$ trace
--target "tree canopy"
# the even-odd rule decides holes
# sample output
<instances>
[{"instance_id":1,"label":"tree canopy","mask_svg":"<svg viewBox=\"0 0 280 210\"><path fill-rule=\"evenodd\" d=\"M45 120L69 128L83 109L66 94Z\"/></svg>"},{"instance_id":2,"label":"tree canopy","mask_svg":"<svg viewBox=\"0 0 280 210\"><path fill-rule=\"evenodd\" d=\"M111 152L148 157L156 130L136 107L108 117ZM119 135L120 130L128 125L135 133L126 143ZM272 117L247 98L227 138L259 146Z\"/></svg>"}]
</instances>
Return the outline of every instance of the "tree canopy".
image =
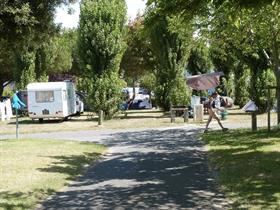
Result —
<instances>
[{"instance_id":1,"label":"tree canopy","mask_svg":"<svg viewBox=\"0 0 280 210\"><path fill-rule=\"evenodd\" d=\"M94 111L103 110L107 118L111 118L118 107L121 95L121 82L119 78L119 72L121 59L125 50L126 45L124 40L125 32L126 10L126 5L124 0L84 0L81 5L81 12L78 33L78 42L80 59L84 70L84 87L89 94L89 101Z\"/></svg>"}]
</instances>

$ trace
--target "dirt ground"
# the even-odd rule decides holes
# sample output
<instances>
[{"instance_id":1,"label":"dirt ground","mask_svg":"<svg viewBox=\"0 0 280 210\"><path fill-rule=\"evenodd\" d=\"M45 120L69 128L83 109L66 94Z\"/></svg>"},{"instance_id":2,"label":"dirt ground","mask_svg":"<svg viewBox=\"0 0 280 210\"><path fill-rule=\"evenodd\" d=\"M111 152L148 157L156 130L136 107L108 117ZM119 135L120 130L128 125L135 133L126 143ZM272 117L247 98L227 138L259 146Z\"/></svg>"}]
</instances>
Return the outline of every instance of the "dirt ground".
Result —
<instances>
[{"instance_id":1,"label":"dirt ground","mask_svg":"<svg viewBox=\"0 0 280 210\"><path fill-rule=\"evenodd\" d=\"M20 133L27 133L49 132L58 131L66 131L89 130L121 129L128 128L126 129L137 128L146 128L167 127L184 125L183 118L178 116L176 119L176 123L170 123L170 116L169 112L164 112L160 110L152 109L150 110L132 110L125 112L127 114L121 113L111 120L104 122L102 126L98 126L98 118L96 114L86 113L81 116L77 117L73 117L67 121L51 120L46 120L45 119L43 123L39 123L37 120L33 121L27 117L23 117L19 119L20 125ZM243 124L245 128L249 126L251 122L251 115L239 109L230 109L229 112L228 119L223 122L226 125L232 127L237 126L241 128ZM9 121L4 122L0 122L0 134L10 134L15 133L15 117ZM267 126L267 114L258 115L258 126ZM203 125L207 122L208 115L204 115L204 122L194 122L192 118L190 118L188 123L197 123ZM272 125L276 125L276 114L272 113L271 117L271 121Z\"/></svg>"}]
</instances>

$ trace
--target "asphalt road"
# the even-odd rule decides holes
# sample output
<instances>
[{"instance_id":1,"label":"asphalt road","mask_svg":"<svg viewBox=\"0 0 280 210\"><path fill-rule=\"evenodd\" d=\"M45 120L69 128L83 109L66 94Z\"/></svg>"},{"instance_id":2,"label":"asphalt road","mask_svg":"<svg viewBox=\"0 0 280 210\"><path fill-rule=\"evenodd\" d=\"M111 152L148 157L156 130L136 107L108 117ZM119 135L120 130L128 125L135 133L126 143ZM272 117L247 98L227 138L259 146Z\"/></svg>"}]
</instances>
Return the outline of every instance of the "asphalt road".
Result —
<instances>
[{"instance_id":1,"label":"asphalt road","mask_svg":"<svg viewBox=\"0 0 280 210\"><path fill-rule=\"evenodd\" d=\"M42 205L39 209L53 210L62 209L68 210L105 209L219 209L228 209L229 205L225 198L223 193L219 190L215 178L215 174L209 167L206 152L202 144L198 139L197 134L202 131L201 127L193 125L189 125L185 127L166 129L156 129L121 131L91 131L71 132L40 134L34 134L33 138L49 138L66 139L86 141L91 141L104 144L109 146L109 153L105 155L100 162L90 167L85 176L81 177L69 186L46 201Z\"/></svg>"}]
</instances>

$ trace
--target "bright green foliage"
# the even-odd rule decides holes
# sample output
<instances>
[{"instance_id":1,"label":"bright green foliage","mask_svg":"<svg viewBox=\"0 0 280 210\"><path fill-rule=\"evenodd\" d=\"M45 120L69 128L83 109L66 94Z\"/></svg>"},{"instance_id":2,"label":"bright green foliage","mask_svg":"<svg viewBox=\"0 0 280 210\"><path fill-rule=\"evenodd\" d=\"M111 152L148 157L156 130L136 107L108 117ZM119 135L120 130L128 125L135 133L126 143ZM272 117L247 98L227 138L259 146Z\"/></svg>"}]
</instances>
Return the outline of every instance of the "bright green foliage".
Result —
<instances>
[{"instance_id":1,"label":"bright green foliage","mask_svg":"<svg viewBox=\"0 0 280 210\"><path fill-rule=\"evenodd\" d=\"M177 17L170 18L153 13L154 11L152 7L150 13L148 13L146 25L147 34L149 35L151 44L151 48L154 55L156 67L155 76L156 74L156 88L155 92L158 105L165 109L169 109L170 105L186 105L189 100L189 91L187 87L183 72L184 72L186 64L188 52L187 53L186 41L190 36L190 31L187 29L180 28L180 31L175 31L176 28L179 28L181 22L179 18ZM180 101L177 96L180 94Z\"/></svg>"},{"instance_id":2,"label":"bright green foliage","mask_svg":"<svg viewBox=\"0 0 280 210\"><path fill-rule=\"evenodd\" d=\"M145 88L146 89L150 92L156 89L156 77L154 73L153 72L149 72L140 77L140 81L141 87Z\"/></svg>"},{"instance_id":3,"label":"bright green foliage","mask_svg":"<svg viewBox=\"0 0 280 210\"><path fill-rule=\"evenodd\" d=\"M125 49L124 35L125 29L124 25L126 18L126 6L124 0L84 0L81 5L81 9L80 22L78 32L79 33L78 42L80 58L84 71L84 75L88 80L92 82L91 86L87 87L90 98L89 100L92 107L95 111L104 110L106 117L110 118L116 110L120 97L121 86L118 77L121 59Z\"/></svg>"},{"instance_id":4,"label":"bright green foliage","mask_svg":"<svg viewBox=\"0 0 280 210\"><path fill-rule=\"evenodd\" d=\"M51 0L45 1L37 0L39 1L29 0L16 0L12 1L8 0L0 0L0 36L2 40L8 44L10 50L15 54L17 66L9 71L14 71L14 78L10 77L9 79L13 79L21 83L17 85L22 88L29 82L34 80L43 81L47 79L46 71L47 67L45 62L46 58L44 46L47 42L57 31L57 27L55 26L53 21L56 7L62 4L68 4L73 2L76 0Z\"/></svg>"},{"instance_id":5,"label":"bright green foliage","mask_svg":"<svg viewBox=\"0 0 280 210\"><path fill-rule=\"evenodd\" d=\"M199 43L198 45L191 49L190 55L188 61L187 69L189 73L193 74L191 75L204 74L210 71L211 66L211 62L209 54L209 50L205 43L201 42L203 43Z\"/></svg>"},{"instance_id":6,"label":"bright green foliage","mask_svg":"<svg viewBox=\"0 0 280 210\"><path fill-rule=\"evenodd\" d=\"M277 0L194 0L148 0L148 5L150 5L155 4L159 13L169 15L175 15L179 14L182 15L188 20L194 17L195 16L205 15L209 14L210 11L211 13L211 7L208 7L208 4L211 4L218 8L224 3L231 3L234 8L234 9L247 8L258 8L268 4L279 1Z\"/></svg>"},{"instance_id":7,"label":"bright green foliage","mask_svg":"<svg viewBox=\"0 0 280 210\"><path fill-rule=\"evenodd\" d=\"M258 44L265 48L270 56L270 62L276 78L276 87L277 85L276 92L277 104L280 104L280 35L279 37L280 31L280 1L276 1L273 3L267 5L257 12L259 13L255 15L255 11L253 11L251 16L255 23L253 26L254 38L258 40ZM280 106L278 106L277 114L278 116L278 123L280 123Z\"/></svg>"},{"instance_id":8,"label":"bright green foliage","mask_svg":"<svg viewBox=\"0 0 280 210\"><path fill-rule=\"evenodd\" d=\"M7 86L3 92L3 96L6 96L11 98L12 97L14 93L12 89L8 87Z\"/></svg>"},{"instance_id":9,"label":"bright green foliage","mask_svg":"<svg viewBox=\"0 0 280 210\"><path fill-rule=\"evenodd\" d=\"M235 95L235 90L234 79L234 75L232 72L228 77L228 79L224 77L221 77L220 80L221 80L220 82L223 86L225 90L223 90L225 91L223 92L227 94L223 94L225 95L233 98ZM224 95L222 94L218 93L221 95Z\"/></svg>"},{"instance_id":10,"label":"bright green foliage","mask_svg":"<svg viewBox=\"0 0 280 210\"><path fill-rule=\"evenodd\" d=\"M235 104L239 106L240 108L242 107L249 101L250 97L249 93L250 85L250 70L245 68L240 64L238 65L237 65L234 71L235 79Z\"/></svg>"},{"instance_id":11,"label":"bright green foliage","mask_svg":"<svg viewBox=\"0 0 280 210\"><path fill-rule=\"evenodd\" d=\"M106 72L109 73L118 71L123 52L125 48L125 43L123 38L126 10L125 2L122 0L84 0L81 5L81 12L79 28L79 42L80 54L84 69L90 75L101 75Z\"/></svg>"},{"instance_id":12,"label":"bright green foliage","mask_svg":"<svg viewBox=\"0 0 280 210\"><path fill-rule=\"evenodd\" d=\"M133 85L140 80L146 74L154 69L153 56L149 46L148 37L144 36L143 34L144 20L142 16L138 15L134 20L128 23L128 28L126 40L127 40L127 48L122 59L121 65L121 69L124 73L124 77L126 80L129 86Z\"/></svg>"},{"instance_id":13,"label":"bright green foliage","mask_svg":"<svg viewBox=\"0 0 280 210\"><path fill-rule=\"evenodd\" d=\"M189 98L190 98L190 94L191 92L187 89L186 85L186 81L184 77L177 77L173 82L172 87L169 94L170 100L172 103L172 105L188 105L190 101Z\"/></svg>"},{"instance_id":14,"label":"bright green foliage","mask_svg":"<svg viewBox=\"0 0 280 210\"><path fill-rule=\"evenodd\" d=\"M221 185L231 203L230 209L248 209L252 210L263 209L279 209L280 205L280 196L279 192L280 184L280 169L278 165L279 159L280 142L279 141L280 131L276 129L269 132L266 129L255 132L248 130L234 129L229 132L219 132L204 134L202 138L206 145L209 156L210 164L219 171L219 182Z\"/></svg>"},{"instance_id":15,"label":"bright green foliage","mask_svg":"<svg viewBox=\"0 0 280 210\"><path fill-rule=\"evenodd\" d=\"M54 36L44 48L46 56L47 73L50 75L60 73L64 73L69 72L72 66L73 59L72 54L76 44L77 39L77 35L75 31L69 30L70 31L65 30L60 34Z\"/></svg>"},{"instance_id":16,"label":"bright green foliage","mask_svg":"<svg viewBox=\"0 0 280 210\"><path fill-rule=\"evenodd\" d=\"M236 77L235 88L236 99L239 105L243 105L248 96L247 90L249 90L249 98L255 101L259 107L261 112L265 111L265 87L267 78L265 79L267 68L273 69L275 75L277 87L277 96L278 104L280 104L280 35L280 2L277 0L259 0L255 1L249 0L240 0L236 1L230 0L210 0L204 1L176 0L172 1L162 0L149 0L148 4L152 7L156 8L156 13L163 15L181 15L187 23L194 21L200 31L202 27L210 32L210 36L206 36L207 42L210 46L210 51L212 62L216 70L224 72L227 80L232 72ZM265 49L270 59L266 59L262 49ZM280 107L278 113L278 122L280 122ZM247 70L249 68L249 75Z\"/></svg>"},{"instance_id":17,"label":"bright green foliage","mask_svg":"<svg viewBox=\"0 0 280 210\"><path fill-rule=\"evenodd\" d=\"M67 4L75 2L75 0L50 0L46 1L38 0L37 1L31 0L0 0L0 37L4 39L9 40L10 44L14 47L20 41L25 42L29 37L32 34L36 36L36 41L41 39L47 34L51 34L54 30L54 24L53 22L55 10L56 7L62 4Z\"/></svg>"},{"instance_id":18,"label":"bright green foliage","mask_svg":"<svg viewBox=\"0 0 280 210\"><path fill-rule=\"evenodd\" d=\"M3 84L8 81L12 79L13 75L14 67L15 69L14 56L12 50L10 49L8 44L7 41L0 39L0 96L2 96L3 88Z\"/></svg>"},{"instance_id":19,"label":"bright green foliage","mask_svg":"<svg viewBox=\"0 0 280 210\"><path fill-rule=\"evenodd\" d=\"M36 80L35 67L35 53L31 51L32 52L29 52L26 50L27 51L23 51L17 54L16 55L16 61L17 69L21 70L15 72L19 74L16 75L17 88L20 89L25 89L27 85L31 82L33 82Z\"/></svg>"},{"instance_id":20,"label":"bright green foliage","mask_svg":"<svg viewBox=\"0 0 280 210\"><path fill-rule=\"evenodd\" d=\"M246 99L248 102L247 94L247 90L249 90L249 98L255 102L259 108L260 113L266 111L266 89L267 79L264 77L268 68L268 60L264 57L263 49L267 48L274 49L268 45L271 42L267 40L267 36L273 41L273 37L268 35L271 33L271 28L275 33L273 27L267 27L268 23L263 24L263 18L267 16L272 16L274 9L268 10L265 9L270 5L265 6L258 10L252 9L246 9L236 12L233 5L227 3L222 6L214 13L214 17L212 22L211 41L211 51L213 63L218 69L221 68L227 75L231 72L234 72L236 80L235 83L236 104L243 106ZM277 23L274 21L274 27L277 27ZM246 69L250 70L249 75ZM255 24L251 23L253 19ZM266 10L266 13L262 11Z\"/></svg>"},{"instance_id":21,"label":"bright green foliage","mask_svg":"<svg viewBox=\"0 0 280 210\"><path fill-rule=\"evenodd\" d=\"M89 94L87 98L87 103L91 105L90 109L93 111L103 110L107 119L110 119L113 115L118 109L118 106L121 102L122 93L121 91L124 86L125 88L125 84L123 80L121 80L117 74L104 74L100 75L96 75L95 77L91 78L84 78L80 80L78 87L78 89L86 92Z\"/></svg>"},{"instance_id":22,"label":"bright green foliage","mask_svg":"<svg viewBox=\"0 0 280 210\"><path fill-rule=\"evenodd\" d=\"M30 42L32 44L28 48L19 52L17 50L16 56L17 66L15 73L15 77L18 84L18 88L25 89L27 84L31 82L47 82L50 75L61 73L69 72L71 68L72 64L72 50L75 44L76 39L75 34L70 31L62 31L64 32L53 37L49 40L37 45L38 46L33 47L34 43Z\"/></svg>"},{"instance_id":23,"label":"bright green foliage","mask_svg":"<svg viewBox=\"0 0 280 210\"><path fill-rule=\"evenodd\" d=\"M105 114L105 117L110 118L111 118L118 108L118 106L121 102L121 91L124 86L122 85L124 84L121 79L119 79L118 75L106 75L106 74L94 79L95 84L93 86L94 92L91 92L90 99L91 100L92 100L90 104L94 105L93 109L96 110L103 110Z\"/></svg>"},{"instance_id":24,"label":"bright green foliage","mask_svg":"<svg viewBox=\"0 0 280 210\"><path fill-rule=\"evenodd\" d=\"M35 58L35 68L36 80L41 82L45 82L48 81L48 76L46 74L47 70L46 59L46 53L44 48L42 47L36 51Z\"/></svg>"},{"instance_id":25,"label":"bright green foliage","mask_svg":"<svg viewBox=\"0 0 280 210\"><path fill-rule=\"evenodd\" d=\"M268 90L263 87L274 86L276 85L276 79L274 74L272 70L268 69L270 70L262 71L255 82L258 90L259 103L258 105L260 112L264 112L267 111L267 92ZM272 97L270 103L272 105L274 105L275 99L276 98Z\"/></svg>"}]
</instances>

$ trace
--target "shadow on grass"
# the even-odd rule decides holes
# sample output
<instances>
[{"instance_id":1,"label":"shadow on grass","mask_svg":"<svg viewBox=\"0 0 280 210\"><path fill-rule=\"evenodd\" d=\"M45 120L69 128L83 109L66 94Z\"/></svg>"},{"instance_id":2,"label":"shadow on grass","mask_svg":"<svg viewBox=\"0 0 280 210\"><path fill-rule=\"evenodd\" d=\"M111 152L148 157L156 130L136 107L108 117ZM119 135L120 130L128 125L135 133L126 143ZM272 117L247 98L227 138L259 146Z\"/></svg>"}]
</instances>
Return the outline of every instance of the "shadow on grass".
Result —
<instances>
[{"instance_id":1,"label":"shadow on grass","mask_svg":"<svg viewBox=\"0 0 280 210\"><path fill-rule=\"evenodd\" d=\"M203 135L203 138L210 147L210 158L213 165L219 172L219 181L225 188L228 193L235 201L233 205L237 209L241 208L248 209L280 209L280 153L280 131L273 130L269 133L264 130L259 131L255 133L247 130L238 130L227 133L215 132Z\"/></svg>"},{"instance_id":2,"label":"shadow on grass","mask_svg":"<svg viewBox=\"0 0 280 210\"><path fill-rule=\"evenodd\" d=\"M8 191L4 191L0 192L0 209L9 210L16 210L14 209L20 210L33 209L38 201L40 201L44 200L50 196L51 195L55 193L55 191L51 189L37 189L30 192L25 192L27 193L22 192L14 193Z\"/></svg>"},{"instance_id":3,"label":"shadow on grass","mask_svg":"<svg viewBox=\"0 0 280 210\"><path fill-rule=\"evenodd\" d=\"M90 116L86 118L80 118L78 117L77 119L77 117L69 119L68 121L71 122L98 122L98 117L97 116L91 117Z\"/></svg>"},{"instance_id":4,"label":"shadow on grass","mask_svg":"<svg viewBox=\"0 0 280 210\"><path fill-rule=\"evenodd\" d=\"M229 114L229 116L232 115L244 115L251 116L251 114L250 113L242 112L235 113L229 112L228 116Z\"/></svg>"},{"instance_id":5,"label":"shadow on grass","mask_svg":"<svg viewBox=\"0 0 280 210\"><path fill-rule=\"evenodd\" d=\"M54 194L59 189L55 189L55 185L43 185L37 184L36 189L29 192L17 192L3 191L2 192L0 188L0 209L9 210L21 210L34 209L37 204L47 199L49 196ZM48 158L52 158L55 160L49 166L42 168L36 169L41 172L50 173L60 173L65 174L66 180L71 181L77 179L77 177L85 173L85 169L95 161L99 156L100 158L100 153L83 153L82 155L58 156L51 156ZM87 142L80 143L87 145ZM63 180L61 180L62 183L67 183Z\"/></svg>"},{"instance_id":6,"label":"shadow on grass","mask_svg":"<svg viewBox=\"0 0 280 210\"><path fill-rule=\"evenodd\" d=\"M37 124L35 125L42 124L40 125L49 124L61 124L65 122L87 122L91 121L96 122L98 121L98 117L94 116L91 116L83 115L87 118L81 118L78 116L68 117L70 118L66 120L64 119L44 119L43 122L39 122L39 120L25 119L21 120L20 118L19 123L20 124L28 125ZM10 122L7 124L14 125L17 123L15 122Z\"/></svg>"},{"instance_id":7,"label":"shadow on grass","mask_svg":"<svg viewBox=\"0 0 280 210\"><path fill-rule=\"evenodd\" d=\"M266 139L275 138L279 138L280 136L280 131L274 130L267 132L267 130L260 130L256 132L253 132L249 130L245 129L241 129L239 130L235 130L227 132L216 131L208 133L203 135L203 140L204 138L205 142L211 146L220 146L224 145L231 146L248 146L250 147L246 149L255 149L262 146L268 145L273 143L269 141L265 141Z\"/></svg>"},{"instance_id":8,"label":"shadow on grass","mask_svg":"<svg viewBox=\"0 0 280 210\"><path fill-rule=\"evenodd\" d=\"M129 114L120 118L125 119L157 119L166 118L169 116L164 115L160 116L156 116L142 115L131 115Z\"/></svg>"},{"instance_id":9,"label":"shadow on grass","mask_svg":"<svg viewBox=\"0 0 280 210\"><path fill-rule=\"evenodd\" d=\"M115 117L117 119L157 119L168 118L170 117L170 113L169 112L157 111L142 111L144 112L138 111L127 111L129 112L125 112ZM153 114L151 113L161 113L161 115L150 115L148 114Z\"/></svg>"},{"instance_id":10,"label":"shadow on grass","mask_svg":"<svg viewBox=\"0 0 280 210\"><path fill-rule=\"evenodd\" d=\"M44 120L43 122L39 122L39 120L23 119L25 120L19 120L19 124L54 124L63 123L64 121L60 119L58 119ZM15 122L10 122L7 124L14 125L17 123Z\"/></svg>"},{"instance_id":11,"label":"shadow on grass","mask_svg":"<svg viewBox=\"0 0 280 210\"><path fill-rule=\"evenodd\" d=\"M144 110L146 109L138 110L131 110L133 109L127 111L128 114L143 114L158 113L163 113L163 111L161 110Z\"/></svg>"},{"instance_id":12,"label":"shadow on grass","mask_svg":"<svg viewBox=\"0 0 280 210\"><path fill-rule=\"evenodd\" d=\"M44 168L38 168L37 170L42 171L40 172L57 173L62 173L67 175L67 180L74 180L80 175L84 174L85 170L85 166L89 166L90 165L100 157L100 153L83 153L83 155L62 156L54 156L50 157L57 160L50 165Z\"/></svg>"}]
</instances>

